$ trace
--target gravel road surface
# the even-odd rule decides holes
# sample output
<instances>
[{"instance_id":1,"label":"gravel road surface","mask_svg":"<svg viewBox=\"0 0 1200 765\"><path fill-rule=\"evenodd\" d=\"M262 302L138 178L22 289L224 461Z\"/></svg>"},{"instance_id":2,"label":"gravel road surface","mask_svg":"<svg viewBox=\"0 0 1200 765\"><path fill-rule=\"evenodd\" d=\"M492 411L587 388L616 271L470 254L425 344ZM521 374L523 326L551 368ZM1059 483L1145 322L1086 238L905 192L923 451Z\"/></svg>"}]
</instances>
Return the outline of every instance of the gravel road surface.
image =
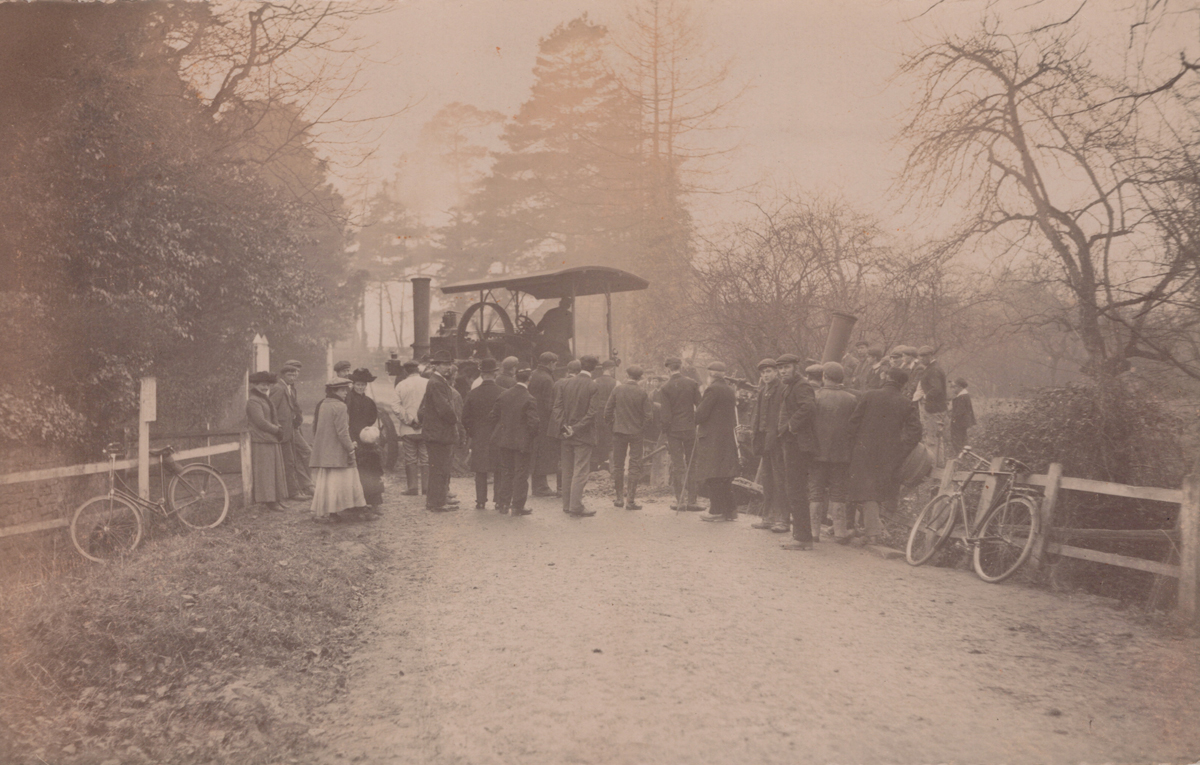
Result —
<instances>
[{"instance_id":1,"label":"gravel road surface","mask_svg":"<svg viewBox=\"0 0 1200 765\"><path fill-rule=\"evenodd\" d=\"M474 509L472 481L454 479L464 509L443 515L426 513L419 497L402 497L390 486L385 518L371 525L394 555L384 593L366 630L367 646L354 657L346 692L311 720L326 763L893 763L1193 762L1200 758L1200 641L1137 621L1101 601L979 581L969 572L908 565L823 541L811 553L780 550L781 536L751 529L752 515L731 524L702 524L695 514L675 513L661 499L636 512L618 509L602 497L589 497L595 518L568 518L557 499L532 499L533 515L517 518Z\"/></svg>"}]
</instances>

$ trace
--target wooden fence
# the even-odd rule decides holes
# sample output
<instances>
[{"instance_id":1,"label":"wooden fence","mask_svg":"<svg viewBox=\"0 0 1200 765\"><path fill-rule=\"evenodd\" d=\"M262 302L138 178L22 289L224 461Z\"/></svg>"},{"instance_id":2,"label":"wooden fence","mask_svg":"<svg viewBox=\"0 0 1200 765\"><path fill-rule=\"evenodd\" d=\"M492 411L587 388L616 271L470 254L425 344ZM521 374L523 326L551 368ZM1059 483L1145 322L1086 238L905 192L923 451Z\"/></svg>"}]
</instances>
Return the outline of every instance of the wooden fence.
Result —
<instances>
[{"instance_id":1,"label":"wooden fence","mask_svg":"<svg viewBox=\"0 0 1200 765\"><path fill-rule=\"evenodd\" d=\"M1194 623L1200 621L1200 472L1195 471L1186 477L1180 489L1135 486L1063 476L1061 464L1051 464L1046 474L1016 476L1018 484L1044 487L1040 509L1040 526L1031 557L1032 565L1039 566L1045 562L1047 554L1058 555L1144 571L1158 575L1178 579L1177 612L1182 619ZM1133 530L1070 528L1055 527L1055 511L1061 490L1073 491L1165 503L1180 506L1173 529ZM1161 542L1171 545L1178 553L1178 563L1155 561L1082 547L1069 543L1089 541ZM984 484L975 515L991 506L997 484L996 476L975 476ZM957 470L957 462L951 459L943 470L939 492L949 491L952 481L963 482L971 473ZM992 459L989 469L994 472L1002 471L1003 457Z\"/></svg>"},{"instance_id":2,"label":"wooden fence","mask_svg":"<svg viewBox=\"0 0 1200 765\"><path fill-rule=\"evenodd\" d=\"M231 494L242 493L247 496L252 496L249 438L249 433L241 433L238 442L219 444L174 452L173 457L180 462L239 451L243 486L229 490ZM113 463L103 462L5 474L0 476L0 486L36 481L61 480L76 477L107 473ZM63 508L64 517L0 528L0 538L70 526L69 514L76 508ZM138 469L139 481L139 495L149 498L149 468L158 458L150 458L144 469L138 458L115 461L116 470Z\"/></svg>"}]
</instances>

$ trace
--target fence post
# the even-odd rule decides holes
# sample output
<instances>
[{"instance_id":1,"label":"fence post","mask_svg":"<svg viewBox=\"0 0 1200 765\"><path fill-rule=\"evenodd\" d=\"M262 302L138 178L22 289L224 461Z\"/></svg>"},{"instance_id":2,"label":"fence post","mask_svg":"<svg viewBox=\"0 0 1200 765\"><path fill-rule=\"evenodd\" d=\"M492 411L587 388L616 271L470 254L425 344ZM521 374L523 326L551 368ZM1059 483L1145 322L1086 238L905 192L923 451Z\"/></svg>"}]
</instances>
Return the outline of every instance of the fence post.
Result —
<instances>
[{"instance_id":1,"label":"fence post","mask_svg":"<svg viewBox=\"0 0 1200 765\"><path fill-rule=\"evenodd\" d=\"M1052 463L1047 471L1044 492L1039 510L1040 530L1035 539L1031 555L1031 562L1036 567L1040 567L1043 563L1045 548L1051 534L1055 507L1062 477L1062 465L1058 463Z\"/></svg>"},{"instance_id":2,"label":"fence post","mask_svg":"<svg viewBox=\"0 0 1200 765\"><path fill-rule=\"evenodd\" d=\"M1180 510L1180 577L1178 589L1177 606L1179 615L1185 622L1193 624L1200 620L1200 464L1184 480L1182 488L1183 494Z\"/></svg>"},{"instance_id":3,"label":"fence post","mask_svg":"<svg viewBox=\"0 0 1200 765\"><path fill-rule=\"evenodd\" d=\"M248 430L239 435L240 446L241 478L242 482L243 508L253 504L253 471L251 457L251 436Z\"/></svg>"},{"instance_id":4,"label":"fence post","mask_svg":"<svg viewBox=\"0 0 1200 765\"><path fill-rule=\"evenodd\" d=\"M972 526L980 519L981 514L985 512L991 506L997 485L997 476L993 475L989 475L985 480L984 486L980 497L978 506L970 518L970 522ZM989 470L994 473L1002 470L1004 463L1004 456L997 456L990 461Z\"/></svg>"},{"instance_id":5,"label":"fence post","mask_svg":"<svg viewBox=\"0 0 1200 765\"><path fill-rule=\"evenodd\" d=\"M149 500L150 496L149 464L149 450L150 446L149 423L156 420L156 378L152 377L141 378L139 406L138 429L138 494L142 499Z\"/></svg>"}]
</instances>

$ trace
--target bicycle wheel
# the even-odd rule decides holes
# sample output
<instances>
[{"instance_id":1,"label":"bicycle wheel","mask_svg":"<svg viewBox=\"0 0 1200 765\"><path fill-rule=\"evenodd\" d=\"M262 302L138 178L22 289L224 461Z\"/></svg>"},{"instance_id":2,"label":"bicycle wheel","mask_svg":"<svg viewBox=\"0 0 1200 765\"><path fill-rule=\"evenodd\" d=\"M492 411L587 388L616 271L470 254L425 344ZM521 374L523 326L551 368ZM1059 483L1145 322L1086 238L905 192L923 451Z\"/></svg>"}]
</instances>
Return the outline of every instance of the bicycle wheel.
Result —
<instances>
[{"instance_id":1,"label":"bicycle wheel","mask_svg":"<svg viewBox=\"0 0 1200 765\"><path fill-rule=\"evenodd\" d=\"M143 524L140 511L128 501L119 497L106 495L92 498L84 503L75 511L70 524L70 536L75 547L81 555L90 560L103 563L116 559L133 551L140 544Z\"/></svg>"},{"instance_id":2,"label":"bicycle wheel","mask_svg":"<svg viewBox=\"0 0 1200 765\"><path fill-rule=\"evenodd\" d=\"M950 535L962 502L961 496L957 494L943 494L932 499L919 513L910 531L906 547L906 560L910 565L919 566L927 562Z\"/></svg>"},{"instance_id":3,"label":"bicycle wheel","mask_svg":"<svg viewBox=\"0 0 1200 765\"><path fill-rule=\"evenodd\" d=\"M1033 503L1024 497L1010 497L1007 501L993 508L984 519L978 533L979 538L974 547L973 564L977 575L985 581L995 583L1003 581L1012 575L1028 558L1031 553L1035 537L1040 527L1039 518Z\"/></svg>"},{"instance_id":4,"label":"bicycle wheel","mask_svg":"<svg viewBox=\"0 0 1200 765\"><path fill-rule=\"evenodd\" d=\"M184 467L181 472L171 478L168 487L168 504L176 513L180 521L189 527L197 529L213 528L223 522L227 515L229 507L229 493L225 483L218 472L209 466L201 464L191 464Z\"/></svg>"}]
</instances>

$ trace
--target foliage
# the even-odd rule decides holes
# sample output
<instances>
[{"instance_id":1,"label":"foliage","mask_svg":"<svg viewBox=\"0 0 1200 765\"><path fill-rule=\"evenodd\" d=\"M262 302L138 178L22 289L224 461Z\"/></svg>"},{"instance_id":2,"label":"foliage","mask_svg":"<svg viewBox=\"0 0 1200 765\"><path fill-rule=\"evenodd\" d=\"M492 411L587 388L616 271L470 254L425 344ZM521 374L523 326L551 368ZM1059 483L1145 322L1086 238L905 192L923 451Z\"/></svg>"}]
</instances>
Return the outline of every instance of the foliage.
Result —
<instances>
[{"instance_id":1,"label":"foliage","mask_svg":"<svg viewBox=\"0 0 1200 765\"><path fill-rule=\"evenodd\" d=\"M583 16L561 25L540 42L531 95L503 131L504 150L497 153L492 171L468 206L471 223L468 236L462 237L462 255L449 263L456 277L483 274L498 260L507 268L535 270L549 266L617 262L631 249L626 245L638 218L638 114L637 105L611 71L606 52L608 31Z\"/></svg>"},{"instance_id":2,"label":"foliage","mask_svg":"<svg viewBox=\"0 0 1200 765\"><path fill-rule=\"evenodd\" d=\"M978 434L972 436L972 443L982 454L1011 456L1022 460L1041 473L1052 463L1062 463L1064 475L1126 484L1178 488L1188 467L1180 441L1184 423L1141 384L1126 375L1103 383L1079 384L1038 390L1015 402L1011 410L994 411L983 418ZM1158 527L1173 519L1170 508L1156 504L1064 492L1060 525L1109 527L1113 528Z\"/></svg>"},{"instance_id":3,"label":"foliage","mask_svg":"<svg viewBox=\"0 0 1200 765\"><path fill-rule=\"evenodd\" d=\"M282 751L310 746L289 724L314 697L328 698L341 677L355 615L382 552L354 541L338 543L302 516L284 524L274 515L270 520L240 517L215 530L148 541L132 558L101 567L90 566L27 586L0 588L0 752L56 750L74 741L99 763L108 752L128 758L131 745L143 750L143 761L166 762L194 752L190 760L276 762ZM268 671L275 682L265 688L253 682ZM23 573L5 569L0 574L18 579ZM288 694L293 683L305 684Z\"/></svg>"},{"instance_id":4,"label":"foliage","mask_svg":"<svg viewBox=\"0 0 1200 765\"><path fill-rule=\"evenodd\" d=\"M160 377L160 421L186 427L208 420L240 381L252 336L259 332L309 343L328 333L336 314L343 244L340 229L320 234L312 208L264 168L270 166L305 181L309 199L322 194L333 208L341 203L324 189L324 169L303 145L268 162L238 141L248 135L235 103L225 104L225 121L215 123L180 72L170 35L197 19L187 9L151 4L49 5L5 8L7 49L26 58L0 86L0 98L18 117L2 126L7 150L0 158L0 244L10 276L4 305L24 307L26 317L5 341L4 353L10 372L71 409L46 409L61 412L62 427L41 428L47 436L79 435L78 418L85 418L88 437L100 441L136 410L137 378L150 374ZM0 437L15 441L35 434L29 427L0 431ZM255 121L268 131L274 112L260 108Z\"/></svg>"}]
</instances>

